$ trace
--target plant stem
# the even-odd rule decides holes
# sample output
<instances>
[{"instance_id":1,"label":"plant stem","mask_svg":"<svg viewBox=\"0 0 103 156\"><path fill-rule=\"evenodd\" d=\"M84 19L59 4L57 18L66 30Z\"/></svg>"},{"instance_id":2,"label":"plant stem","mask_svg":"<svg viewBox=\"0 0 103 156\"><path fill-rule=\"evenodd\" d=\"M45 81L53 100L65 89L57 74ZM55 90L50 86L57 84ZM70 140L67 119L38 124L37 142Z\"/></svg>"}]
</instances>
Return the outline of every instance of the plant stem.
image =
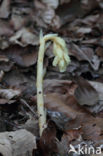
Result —
<instances>
[{"instance_id":1,"label":"plant stem","mask_svg":"<svg viewBox=\"0 0 103 156\"><path fill-rule=\"evenodd\" d=\"M42 132L46 123L46 118L44 109L44 105L43 92L43 63L45 48L45 42L43 39L40 44L39 52L38 55L37 70L37 106L39 118L39 123L40 133L40 137L42 134Z\"/></svg>"},{"instance_id":2,"label":"plant stem","mask_svg":"<svg viewBox=\"0 0 103 156\"><path fill-rule=\"evenodd\" d=\"M53 52L55 57L53 65L56 66L58 65L61 72L64 72L65 71L67 66L70 62L70 59L68 55L68 51L66 47L65 41L59 37L58 38L57 34L50 34L44 36L44 38L41 31L40 36L40 46L38 55L37 68L37 106L39 118L39 124L40 132L40 136L41 136L44 129L46 125L46 116L44 108L44 104L43 91L43 64L45 49L45 45L46 41L50 40L53 41L54 46L54 50Z\"/></svg>"}]
</instances>

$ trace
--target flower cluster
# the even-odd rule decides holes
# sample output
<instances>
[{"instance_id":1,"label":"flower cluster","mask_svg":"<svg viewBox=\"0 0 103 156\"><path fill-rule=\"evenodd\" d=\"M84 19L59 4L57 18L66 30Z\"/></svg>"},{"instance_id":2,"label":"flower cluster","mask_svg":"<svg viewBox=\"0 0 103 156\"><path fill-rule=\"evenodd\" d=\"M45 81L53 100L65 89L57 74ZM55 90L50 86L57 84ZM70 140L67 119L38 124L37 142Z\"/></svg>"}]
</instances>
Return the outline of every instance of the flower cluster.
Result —
<instances>
[{"instance_id":1,"label":"flower cluster","mask_svg":"<svg viewBox=\"0 0 103 156\"><path fill-rule=\"evenodd\" d=\"M55 39L53 45L53 52L55 56L53 63L53 66L57 66L58 65L60 72L62 72L66 71L66 68L70 62L70 57L68 55L68 49L67 49L65 41L61 38L59 37L55 37Z\"/></svg>"},{"instance_id":2,"label":"flower cluster","mask_svg":"<svg viewBox=\"0 0 103 156\"><path fill-rule=\"evenodd\" d=\"M56 35L58 34L48 34L50 35L45 35L43 39L44 39L45 43L47 40L52 40L53 42L53 52L55 56L54 60L53 61L53 66L58 66L61 73L62 72L66 71L66 68L70 62L70 57L68 55L68 49L67 49L65 41L61 38Z\"/></svg>"}]
</instances>

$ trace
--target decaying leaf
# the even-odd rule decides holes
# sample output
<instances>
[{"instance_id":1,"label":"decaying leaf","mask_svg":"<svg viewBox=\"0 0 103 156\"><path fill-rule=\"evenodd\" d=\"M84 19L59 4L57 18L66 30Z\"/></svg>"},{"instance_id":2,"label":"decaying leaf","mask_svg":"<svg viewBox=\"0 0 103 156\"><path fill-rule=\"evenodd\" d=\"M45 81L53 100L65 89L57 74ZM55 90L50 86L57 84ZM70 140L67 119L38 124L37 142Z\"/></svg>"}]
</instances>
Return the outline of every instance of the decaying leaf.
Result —
<instances>
[{"instance_id":1,"label":"decaying leaf","mask_svg":"<svg viewBox=\"0 0 103 156\"><path fill-rule=\"evenodd\" d=\"M8 17L10 13L10 4L11 0L3 0L0 8L0 18L8 18Z\"/></svg>"},{"instance_id":2,"label":"decaying leaf","mask_svg":"<svg viewBox=\"0 0 103 156\"><path fill-rule=\"evenodd\" d=\"M48 26L53 28L56 29L60 28L61 24L59 16L56 15L55 10L55 9L58 5L58 0L56 2L49 0L44 0L46 1L38 2L40 1L35 1L35 5L37 12L35 12L36 16L35 18L34 16L34 19L38 25L43 27L45 28L49 27Z\"/></svg>"},{"instance_id":3,"label":"decaying leaf","mask_svg":"<svg viewBox=\"0 0 103 156\"><path fill-rule=\"evenodd\" d=\"M55 124L51 121L49 121L48 124L47 128L44 130L42 135L40 139L39 146L40 150L40 154L41 152L43 156L50 156L52 152L53 153L57 153L58 150L57 149L56 141L57 143L56 138L56 129Z\"/></svg>"},{"instance_id":4,"label":"decaying leaf","mask_svg":"<svg viewBox=\"0 0 103 156\"><path fill-rule=\"evenodd\" d=\"M20 96L21 92L19 89L0 89L0 96L9 100L15 97Z\"/></svg>"},{"instance_id":5,"label":"decaying leaf","mask_svg":"<svg viewBox=\"0 0 103 156\"><path fill-rule=\"evenodd\" d=\"M90 27L86 28L84 27L82 27L78 29L77 32L77 33L82 34L89 34L92 30Z\"/></svg>"},{"instance_id":6,"label":"decaying leaf","mask_svg":"<svg viewBox=\"0 0 103 156\"><path fill-rule=\"evenodd\" d=\"M37 59L37 50L32 46L27 46L24 48L17 45L13 45L15 46L10 46L10 47L2 51L1 49L0 54L1 54L0 56L0 60L1 62L5 62L5 64L9 63L13 64L14 61L17 65L24 67L27 67L32 65L36 63ZM3 56L2 54L3 52Z\"/></svg>"},{"instance_id":7,"label":"decaying leaf","mask_svg":"<svg viewBox=\"0 0 103 156\"><path fill-rule=\"evenodd\" d=\"M68 155L68 151L70 150L70 144L73 144L74 146L73 142L76 142L78 145L81 140L82 142L82 136L81 135L82 133L80 129L75 130L73 129L74 130L69 130L64 133L61 139L61 140L57 145L59 153L63 155L64 156L64 155Z\"/></svg>"},{"instance_id":8,"label":"decaying leaf","mask_svg":"<svg viewBox=\"0 0 103 156\"><path fill-rule=\"evenodd\" d=\"M14 31L13 27L10 23L9 25L7 21L0 20L0 36L5 36L9 37L13 35Z\"/></svg>"},{"instance_id":9,"label":"decaying leaf","mask_svg":"<svg viewBox=\"0 0 103 156\"><path fill-rule=\"evenodd\" d=\"M75 110L74 110L70 107L65 104L65 100L63 100L63 95L62 98L60 94L52 93L51 94L47 94L44 96L45 100L45 104L47 111L48 109L48 114L54 122L56 122L59 128L61 129L65 129L67 128L69 124L68 125L69 121L70 121L76 118L76 114Z\"/></svg>"},{"instance_id":10,"label":"decaying leaf","mask_svg":"<svg viewBox=\"0 0 103 156\"><path fill-rule=\"evenodd\" d=\"M71 54L77 58L78 60L83 61L81 60L88 61L91 66L94 70L98 70L100 63L100 61L97 56L93 54L93 52L94 54L93 49L87 47L83 48L85 47L78 48L80 47L75 44L71 44L71 48L72 46L71 50Z\"/></svg>"},{"instance_id":11,"label":"decaying leaf","mask_svg":"<svg viewBox=\"0 0 103 156\"><path fill-rule=\"evenodd\" d=\"M96 105L99 99L98 93L97 92L87 81L82 78L77 78L76 80L78 85L77 89L75 91L75 96L77 100L80 105L88 105L89 106Z\"/></svg>"},{"instance_id":12,"label":"decaying leaf","mask_svg":"<svg viewBox=\"0 0 103 156\"><path fill-rule=\"evenodd\" d=\"M24 28L22 29L17 32L16 33L15 35L10 38L10 42L17 44L23 47L24 47L30 44L33 45L38 45L38 37L28 30L29 29Z\"/></svg>"}]
</instances>

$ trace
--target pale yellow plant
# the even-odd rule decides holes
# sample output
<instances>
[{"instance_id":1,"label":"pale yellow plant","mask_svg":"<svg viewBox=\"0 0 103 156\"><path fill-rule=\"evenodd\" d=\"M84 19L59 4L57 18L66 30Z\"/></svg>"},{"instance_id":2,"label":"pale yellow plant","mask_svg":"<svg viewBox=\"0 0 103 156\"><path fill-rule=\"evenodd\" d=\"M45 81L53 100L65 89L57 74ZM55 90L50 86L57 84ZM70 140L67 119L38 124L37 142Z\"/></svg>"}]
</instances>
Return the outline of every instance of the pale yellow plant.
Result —
<instances>
[{"instance_id":1,"label":"pale yellow plant","mask_svg":"<svg viewBox=\"0 0 103 156\"><path fill-rule=\"evenodd\" d=\"M68 55L68 49L67 49L65 41L56 34L50 34L46 35L43 37L42 31L40 34L40 46L38 55L37 70L37 104L39 119L40 136L41 136L44 129L46 125L46 112L44 108L43 90L43 64L44 54L46 46L46 41L47 41L51 40L53 43L53 52L55 57L54 58L53 62L53 66L58 66L61 73L62 72L66 71L66 68L70 62L70 57Z\"/></svg>"}]
</instances>

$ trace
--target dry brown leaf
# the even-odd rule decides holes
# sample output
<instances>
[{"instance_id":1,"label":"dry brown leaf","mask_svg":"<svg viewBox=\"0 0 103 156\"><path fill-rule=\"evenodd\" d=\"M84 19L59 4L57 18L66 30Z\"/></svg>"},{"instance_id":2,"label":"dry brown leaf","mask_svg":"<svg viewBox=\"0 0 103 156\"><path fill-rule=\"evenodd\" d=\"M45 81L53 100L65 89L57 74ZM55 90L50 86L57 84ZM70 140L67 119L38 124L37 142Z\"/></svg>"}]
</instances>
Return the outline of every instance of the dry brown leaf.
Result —
<instances>
[{"instance_id":1,"label":"dry brown leaf","mask_svg":"<svg viewBox=\"0 0 103 156\"><path fill-rule=\"evenodd\" d=\"M19 89L0 89L0 96L3 98L5 98L9 100L15 97L20 96L21 92Z\"/></svg>"},{"instance_id":2,"label":"dry brown leaf","mask_svg":"<svg viewBox=\"0 0 103 156\"><path fill-rule=\"evenodd\" d=\"M78 145L80 140L81 142L82 140L82 136L81 135L82 133L80 129L75 130L73 129L71 130L67 130L63 135L61 138L61 139L58 143L58 145L57 143L59 153L63 155L63 156L68 155L69 147L70 149L70 144L73 144L75 141Z\"/></svg>"},{"instance_id":3,"label":"dry brown leaf","mask_svg":"<svg viewBox=\"0 0 103 156\"><path fill-rule=\"evenodd\" d=\"M2 61L4 60L6 62L11 60L17 64L18 65L24 67L28 67L36 63L37 59L37 50L34 50L36 49L32 46L28 46L24 48L21 47L17 45L13 45L15 46L12 46L3 51L0 52L1 60ZM3 53L4 55L1 54Z\"/></svg>"},{"instance_id":4,"label":"dry brown leaf","mask_svg":"<svg viewBox=\"0 0 103 156\"><path fill-rule=\"evenodd\" d=\"M97 46L96 53L100 58L102 61L103 59L103 48L102 47L98 47Z\"/></svg>"},{"instance_id":5,"label":"dry brown leaf","mask_svg":"<svg viewBox=\"0 0 103 156\"><path fill-rule=\"evenodd\" d=\"M42 154L42 156L51 156L51 153L55 153L56 152L57 154L58 149L57 151L56 138L56 129L55 124L51 121L49 121L48 124L47 128L44 130L40 139L39 146L40 150L40 154Z\"/></svg>"},{"instance_id":6,"label":"dry brown leaf","mask_svg":"<svg viewBox=\"0 0 103 156\"><path fill-rule=\"evenodd\" d=\"M75 119L76 115L76 111L74 110L70 107L65 104L65 100L62 99L64 99L62 95L60 94L54 93L50 93L52 94L46 94L44 95L45 101L45 105L47 109L55 112L59 112L64 114L70 119Z\"/></svg>"},{"instance_id":7,"label":"dry brown leaf","mask_svg":"<svg viewBox=\"0 0 103 156\"><path fill-rule=\"evenodd\" d=\"M0 98L0 103L1 107L6 104L11 104L15 103L16 100L12 100Z\"/></svg>"},{"instance_id":8,"label":"dry brown leaf","mask_svg":"<svg viewBox=\"0 0 103 156\"><path fill-rule=\"evenodd\" d=\"M10 4L11 0L3 0L0 8L0 18L8 18L8 17L10 13Z\"/></svg>"},{"instance_id":9,"label":"dry brown leaf","mask_svg":"<svg viewBox=\"0 0 103 156\"><path fill-rule=\"evenodd\" d=\"M4 36L9 37L13 35L14 31L13 26L12 28L12 24L11 26L7 21L0 20L0 36Z\"/></svg>"},{"instance_id":10,"label":"dry brown leaf","mask_svg":"<svg viewBox=\"0 0 103 156\"><path fill-rule=\"evenodd\" d=\"M86 47L79 47L79 46L75 44L71 44L71 46L70 51L71 55L75 56L79 61L88 61L91 66L94 70L98 70L100 63L100 62L99 58L95 55L94 56L94 52L93 49Z\"/></svg>"},{"instance_id":11,"label":"dry brown leaf","mask_svg":"<svg viewBox=\"0 0 103 156\"><path fill-rule=\"evenodd\" d=\"M14 64L15 63L8 61L10 62L6 62L2 61L0 63L0 70L4 70L2 71L7 72L11 70Z\"/></svg>"},{"instance_id":12,"label":"dry brown leaf","mask_svg":"<svg viewBox=\"0 0 103 156\"><path fill-rule=\"evenodd\" d=\"M87 25L91 26L97 22L100 16L101 15L97 14L95 15L90 15L84 18L81 22Z\"/></svg>"},{"instance_id":13,"label":"dry brown leaf","mask_svg":"<svg viewBox=\"0 0 103 156\"><path fill-rule=\"evenodd\" d=\"M64 80L50 79L46 79L44 82L44 90L45 94L48 93L55 93L53 92L58 93L59 93L63 95L67 94L72 95L74 94L74 90L76 89L77 85L73 82L68 80Z\"/></svg>"},{"instance_id":14,"label":"dry brown leaf","mask_svg":"<svg viewBox=\"0 0 103 156\"><path fill-rule=\"evenodd\" d=\"M31 96L36 94L36 87L35 80L36 79L32 78L32 73L31 75L29 71L29 75L27 72L26 74L21 72L20 70L13 70L5 74L5 76L3 78L3 82L11 88L19 88L22 92L24 97L27 98Z\"/></svg>"},{"instance_id":15,"label":"dry brown leaf","mask_svg":"<svg viewBox=\"0 0 103 156\"><path fill-rule=\"evenodd\" d=\"M38 37L27 29L28 28L22 28L21 30L17 31L15 35L10 38L10 42L14 44L14 43L19 45L23 47L27 46L28 45L38 45L39 41Z\"/></svg>"},{"instance_id":16,"label":"dry brown leaf","mask_svg":"<svg viewBox=\"0 0 103 156\"><path fill-rule=\"evenodd\" d=\"M93 113L97 113L96 114L103 111L103 83L94 81L92 82L93 81L89 81L89 82L93 88L97 91L98 95L98 100L97 104L92 106L93 107L88 107L88 110Z\"/></svg>"},{"instance_id":17,"label":"dry brown leaf","mask_svg":"<svg viewBox=\"0 0 103 156\"><path fill-rule=\"evenodd\" d=\"M91 33L92 29L89 27L80 27L79 30L78 28L76 32L80 34L87 34Z\"/></svg>"},{"instance_id":18,"label":"dry brown leaf","mask_svg":"<svg viewBox=\"0 0 103 156\"><path fill-rule=\"evenodd\" d=\"M86 10L88 11L94 9L98 6L97 0L90 0L92 1L86 0L81 0L82 7Z\"/></svg>"},{"instance_id":19,"label":"dry brown leaf","mask_svg":"<svg viewBox=\"0 0 103 156\"><path fill-rule=\"evenodd\" d=\"M103 132L103 123L102 118L97 118L99 117L96 118L94 117L91 119L92 118L88 119L88 122L82 124L83 139L85 139L93 141L94 145L97 146L101 146L99 145L103 144L103 134L102 136Z\"/></svg>"},{"instance_id":20,"label":"dry brown leaf","mask_svg":"<svg viewBox=\"0 0 103 156\"><path fill-rule=\"evenodd\" d=\"M60 28L61 24L59 17L56 15L54 7L55 9L58 5L58 1L54 2L53 2L50 0L45 0L45 2L43 1L44 2L35 1L35 7L36 13L35 11L35 16L33 16L34 20L35 22L36 20L37 25L38 25L42 27L48 28L48 25L51 29L51 27L55 29L56 29Z\"/></svg>"},{"instance_id":21,"label":"dry brown leaf","mask_svg":"<svg viewBox=\"0 0 103 156\"><path fill-rule=\"evenodd\" d=\"M75 97L80 105L88 105L89 106L96 105L99 99L99 96L97 92L92 86L92 85L89 84L88 81L82 78L78 78L76 79L78 86L75 91Z\"/></svg>"}]
</instances>

